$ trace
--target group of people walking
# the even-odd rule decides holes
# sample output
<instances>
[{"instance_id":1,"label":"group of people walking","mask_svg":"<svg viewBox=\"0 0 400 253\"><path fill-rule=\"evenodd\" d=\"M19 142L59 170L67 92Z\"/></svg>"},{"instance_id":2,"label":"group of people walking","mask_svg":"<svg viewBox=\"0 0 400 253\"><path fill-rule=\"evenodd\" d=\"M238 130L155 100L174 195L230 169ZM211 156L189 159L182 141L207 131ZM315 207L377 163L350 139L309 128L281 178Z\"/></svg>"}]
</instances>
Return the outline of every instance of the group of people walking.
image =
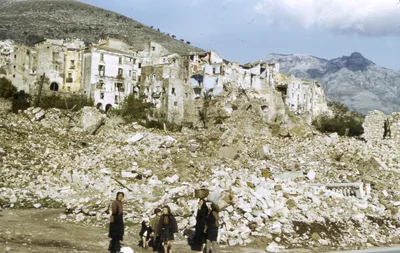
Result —
<instances>
[{"instance_id":1,"label":"group of people walking","mask_svg":"<svg viewBox=\"0 0 400 253\"><path fill-rule=\"evenodd\" d=\"M172 253L172 244L174 240L174 234L178 232L178 228L176 220L173 214L172 214L169 206L165 206L161 209L157 207L154 211L155 217L151 220L144 220L139 234L140 238L139 246L140 246L146 249L150 247L156 252ZM205 199L200 199L198 203L198 208L196 218L196 222L194 235L190 241L192 246L196 246L201 250L200 252L213 253L217 252L216 244L218 235L219 219L219 208L217 204L212 202L210 207L208 207ZM120 241L123 241L124 231L124 227L123 216L126 214L123 210L123 204L124 192L118 192L115 201L112 201L109 231L109 236L111 239L108 250L112 253L118 253L121 249Z\"/></svg>"}]
</instances>

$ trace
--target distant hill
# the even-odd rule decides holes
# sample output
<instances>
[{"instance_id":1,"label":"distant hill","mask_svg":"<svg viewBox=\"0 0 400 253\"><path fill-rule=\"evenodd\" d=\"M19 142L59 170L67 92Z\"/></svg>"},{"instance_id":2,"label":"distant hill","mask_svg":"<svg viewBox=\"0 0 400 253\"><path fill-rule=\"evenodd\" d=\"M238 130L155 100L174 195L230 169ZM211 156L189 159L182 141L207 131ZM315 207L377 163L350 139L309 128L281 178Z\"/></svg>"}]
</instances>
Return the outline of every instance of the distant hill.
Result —
<instances>
[{"instance_id":1,"label":"distant hill","mask_svg":"<svg viewBox=\"0 0 400 253\"><path fill-rule=\"evenodd\" d=\"M359 52L355 52L348 56L344 56L329 60L307 55L295 54L288 55L276 54L270 54L262 60L269 62L280 62L280 72L287 74L291 74L300 78L311 79L315 79L321 82L325 90L328 100L340 102L346 105L351 109L364 114L371 110L377 109L386 113L390 113L396 111L400 111L400 71L391 70L379 66L364 57Z\"/></svg>"},{"instance_id":2,"label":"distant hill","mask_svg":"<svg viewBox=\"0 0 400 253\"><path fill-rule=\"evenodd\" d=\"M200 49L173 38L155 30L125 16L106 10L86 4L72 0L0 0L0 40L11 39L24 44L30 45L44 38L79 38L88 42L97 42L99 38L112 37L123 39L134 47L139 49L143 47L143 44L149 41L154 41L162 45L171 52L182 54L188 53L192 51L201 51Z\"/></svg>"}]
</instances>

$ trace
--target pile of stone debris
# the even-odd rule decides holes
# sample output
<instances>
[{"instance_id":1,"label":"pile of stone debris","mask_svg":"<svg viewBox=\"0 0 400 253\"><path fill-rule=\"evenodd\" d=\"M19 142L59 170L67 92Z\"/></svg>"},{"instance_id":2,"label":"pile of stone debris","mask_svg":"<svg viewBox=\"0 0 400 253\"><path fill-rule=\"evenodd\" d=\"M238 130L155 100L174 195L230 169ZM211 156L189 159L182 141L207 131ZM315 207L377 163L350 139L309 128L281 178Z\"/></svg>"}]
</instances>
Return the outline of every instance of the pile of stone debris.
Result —
<instances>
[{"instance_id":1,"label":"pile of stone debris","mask_svg":"<svg viewBox=\"0 0 400 253\"><path fill-rule=\"evenodd\" d=\"M304 126L279 131L250 119L233 118L205 130L184 129L180 132L169 133L154 129L147 129L135 123L124 123L122 119L115 117L109 118L93 108L86 107L79 112L74 112L52 109L45 111L38 108L31 108L20 114L0 114L0 208L40 208L65 207L66 213L60 216L59 220L104 227L107 222L109 204L118 190L126 192L125 202L127 234L134 233L144 217L151 215L154 208L168 204L176 216L181 231L194 226L197 202L192 190L207 186L213 196L219 198L221 226L220 241L231 245L246 245L263 238L267 251L273 252L285 247L324 246L347 247L399 243L400 237L400 150L394 141L389 139L371 142L350 138L340 137L335 134L324 135Z\"/></svg>"}]
</instances>

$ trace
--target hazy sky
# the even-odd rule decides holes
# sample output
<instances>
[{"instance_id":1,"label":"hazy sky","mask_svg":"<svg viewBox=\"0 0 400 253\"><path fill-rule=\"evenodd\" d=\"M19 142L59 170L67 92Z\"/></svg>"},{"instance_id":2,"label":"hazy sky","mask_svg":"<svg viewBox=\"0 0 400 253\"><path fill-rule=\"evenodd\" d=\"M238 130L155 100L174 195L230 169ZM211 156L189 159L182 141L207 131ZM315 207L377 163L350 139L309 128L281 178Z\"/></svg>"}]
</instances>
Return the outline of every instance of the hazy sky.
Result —
<instances>
[{"instance_id":1,"label":"hazy sky","mask_svg":"<svg viewBox=\"0 0 400 253\"><path fill-rule=\"evenodd\" d=\"M136 20L146 25L158 28L163 32L174 34L180 39L188 40L194 45L206 50L216 50L227 60L243 63L257 61L270 53L287 54L297 53L313 55L321 58L330 59L350 54L355 51L359 52L377 64L387 68L400 70L400 0L113 0L80 0L80 1L119 13Z\"/></svg>"}]
</instances>

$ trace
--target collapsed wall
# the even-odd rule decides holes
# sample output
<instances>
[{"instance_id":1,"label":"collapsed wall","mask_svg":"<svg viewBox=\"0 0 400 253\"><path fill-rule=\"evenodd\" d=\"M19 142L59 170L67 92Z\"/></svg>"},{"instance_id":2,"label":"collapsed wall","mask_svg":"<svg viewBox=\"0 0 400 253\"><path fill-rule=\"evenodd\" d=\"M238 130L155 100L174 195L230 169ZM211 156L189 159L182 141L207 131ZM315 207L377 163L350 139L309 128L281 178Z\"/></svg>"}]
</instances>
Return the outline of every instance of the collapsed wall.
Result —
<instances>
[{"instance_id":1,"label":"collapsed wall","mask_svg":"<svg viewBox=\"0 0 400 253\"><path fill-rule=\"evenodd\" d=\"M328 136L309 130L297 136L290 130L288 135L275 135L269 125L262 120L262 114L257 114L263 104L250 99L247 103L238 103L237 109L222 122L206 129L184 129L180 132L174 133L144 128L136 124L124 124L114 118L106 118L100 127L103 117L87 108L77 113L53 109L45 111L32 107L23 114L7 114L0 123L0 163L3 168L0 177L0 208L28 208L65 207L66 212L57 219L62 222L73 222L88 226L103 226L109 221L108 206L118 190L126 193L125 209L128 213L125 220L132 225L125 232L136 237L142 219L151 215L155 207L169 204L177 218L180 231L176 240L184 240L181 232L194 226L197 199L193 198L193 190L205 186L213 192L220 192L220 243L232 245L244 245L261 238L268 249L280 247L329 246L368 246L398 242L400 213L399 179L396 171L400 149L391 141L371 147L365 142L332 134Z\"/></svg>"},{"instance_id":2,"label":"collapsed wall","mask_svg":"<svg viewBox=\"0 0 400 253\"><path fill-rule=\"evenodd\" d=\"M389 115L385 115L383 112L376 110L369 112L365 118L363 125L364 131L363 137L367 142L372 143L376 143L385 139L389 139L393 140L397 143L400 142L400 112L395 112Z\"/></svg>"}]
</instances>

